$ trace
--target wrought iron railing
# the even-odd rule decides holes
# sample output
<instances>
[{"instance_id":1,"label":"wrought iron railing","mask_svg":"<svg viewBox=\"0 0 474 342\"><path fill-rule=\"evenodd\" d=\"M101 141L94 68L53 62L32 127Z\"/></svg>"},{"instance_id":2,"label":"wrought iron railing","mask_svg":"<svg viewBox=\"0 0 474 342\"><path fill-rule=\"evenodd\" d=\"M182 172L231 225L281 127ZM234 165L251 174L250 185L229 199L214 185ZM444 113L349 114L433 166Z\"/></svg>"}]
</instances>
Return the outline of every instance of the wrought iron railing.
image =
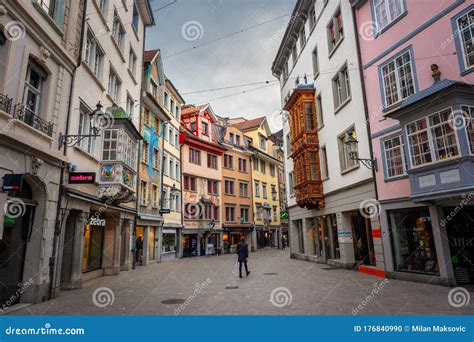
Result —
<instances>
[{"instance_id":1,"label":"wrought iron railing","mask_svg":"<svg viewBox=\"0 0 474 342\"><path fill-rule=\"evenodd\" d=\"M47 135L52 137L53 133L53 124L43 119L37 115L32 112L26 105L18 104L14 106L13 117L18 120L22 121L27 124Z\"/></svg>"},{"instance_id":2,"label":"wrought iron railing","mask_svg":"<svg viewBox=\"0 0 474 342\"><path fill-rule=\"evenodd\" d=\"M9 114L11 114L12 102L13 99L4 94L0 94L0 110L1 110Z\"/></svg>"}]
</instances>

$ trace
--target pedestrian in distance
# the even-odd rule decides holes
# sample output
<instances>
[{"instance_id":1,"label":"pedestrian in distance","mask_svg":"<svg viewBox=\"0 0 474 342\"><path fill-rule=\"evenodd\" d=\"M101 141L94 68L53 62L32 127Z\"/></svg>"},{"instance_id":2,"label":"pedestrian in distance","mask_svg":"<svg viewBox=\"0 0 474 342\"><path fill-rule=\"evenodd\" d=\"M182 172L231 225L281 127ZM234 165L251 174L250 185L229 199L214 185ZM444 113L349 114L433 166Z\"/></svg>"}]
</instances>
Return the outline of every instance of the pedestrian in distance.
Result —
<instances>
[{"instance_id":1,"label":"pedestrian in distance","mask_svg":"<svg viewBox=\"0 0 474 342\"><path fill-rule=\"evenodd\" d=\"M286 246L286 241L284 237L281 238L282 249L285 250Z\"/></svg>"},{"instance_id":2,"label":"pedestrian in distance","mask_svg":"<svg viewBox=\"0 0 474 342\"><path fill-rule=\"evenodd\" d=\"M249 269L248 271L248 266L247 264L249 255L248 246L246 242L245 243L245 238L242 237L241 241L237 246L237 250L239 266L239 278L242 278L242 265L244 265L247 277L250 273Z\"/></svg>"},{"instance_id":3,"label":"pedestrian in distance","mask_svg":"<svg viewBox=\"0 0 474 342\"><path fill-rule=\"evenodd\" d=\"M141 263L142 261L143 240L142 236L138 236L136 240L135 246L136 248L136 261Z\"/></svg>"}]
</instances>

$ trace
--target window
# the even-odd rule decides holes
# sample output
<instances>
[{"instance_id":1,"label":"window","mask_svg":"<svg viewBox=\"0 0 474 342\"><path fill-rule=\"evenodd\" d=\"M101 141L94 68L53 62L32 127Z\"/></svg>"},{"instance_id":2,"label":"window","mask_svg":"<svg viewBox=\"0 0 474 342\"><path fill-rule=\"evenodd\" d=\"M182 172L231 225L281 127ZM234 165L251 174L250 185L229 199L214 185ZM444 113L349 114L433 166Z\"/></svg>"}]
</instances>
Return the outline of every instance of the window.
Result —
<instances>
[{"instance_id":1,"label":"window","mask_svg":"<svg viewBox=\"0 0 474 342\"><path fill-rule=\"evenodd\" d=\"M181 107L177 106L175 108L175 116L178 121L180 120L180 108Z\"/></svg>"},{"instance_id":2,"label":"window","mask_svg":"<svg viewBox=\"0 0 474 342\"><path fill-rule=\"evenodd\" d=\"M318 129L322 128L324 125L324 119L322 105L322 101L321 92L316 98L316 107L317 123Z\"/></svg>"},{"instance_id":3,"label":"window","mask_svg":"<svg viewBox=\"0 0 474 342\"><path fill-rule=\"evenodd\" d=\"M43 89L44 83L47 77L46 71L34 60L30 58L27 71L24 89L23 103L28 111L35 115L40 115L40 109Z\"/></svg>"},{"instance_id":4,"label":"window","mask_svg":"<svg viewBox=\"0 0 474 342\"><path fill-rule=\"evenodd\" d=\"M329 178L328 164L327 157L327 151L325 146L323 147L321 147L321 165L322 179L324 180Z\"/></svg>"},{"instance_id":5,"label":"window","mask_svg":"<svg viewBox=\"0 0 474 342\"><path fill-rule=\"evenodd\" d=\"M138 34L139 18L139 13L136 5L134 1L133 8L133 13L132 26L136 33L137 32Z\"/></svg>"},{"instance_id":6,"label":"window","mask_svg":"<svg viewBox=\"0 0 474 342\"><path fill-rule=\"evenodd\" d=\"M267 197L267 184L262 182L262 196L265 200Z\"/></svg>"},{"instance_id":7,"label":"window","mask_svg":"<svg viewBox=\"0 0 474 342\"><path fill-rule=\"evenodd\" d=\"M91 118L89 114L91 110L81 103L80 108L79 124L78 131L78 135L92 135L91 128ZM96 137L89 137L83 139L76 145L92 155L94 154L94 148L96 141Z\"/></svg>"},{"instance_id":8,"label":"window","mask_svg":"<svg viewBox=\"0 0 474 342\"><path fill-rule=\"evenodd\" d=\"M156 84L153 80L150 80L150 91L154 98L156 99L157 97L157 88L158 88Z\"/></svg>"},{"instance_id":9,"label":"window","mask_svg":"<svg viewBox=\"0 0 474 342\"><path fill-rule=\"evenodd\" d=\"M259 145L261 150L266 151L266 145L267 139L263 136L260 135L259 138Z\"/></svg>"},{"instance_id":10,"label":"window","mask_svg":"<svg viewBox=\"0 0 474 342\"><path fill-rule=\"evenodd\" d=\"M58 27L62 28L64 20L64 13L65 1L63 0L38 0L39 5L49 17L51 17L58 26Z\"/></svg>"},{"instance_id":11,"label":"window","mask_svg":"<svg viewBox=\"0 0 474 342\"><path fill-rule=\"evenodd\" d=\"M242 197L247 197L249 196L248 189L248 183L243 182L239 182L239 196Z\"/></svg>"},{"instance_id":12,"label":"window","mask_svg":"<svg viewBox=\"0 0 474 342\"><path fill-rule=\"evenodd\" d=\"M175 164L175 179L179 182L181 177L180 170L180 165L178 161L176 161Z\"/></svg>"},{"instance_id":13,"label":"window","mask_svg":"<svg viewBox=\"0 0 474 342\"><path fill-rule=\"evenodd\" d=\"M455 33L455 35L459 36L461 45L462 56L464 64L463 70L467 70L474 67L474 9L472 9L460 17L457 21L458 32Z\"/></svg>"},{"instance_id":14,"label":"window","mask_svg":"<svg viewBox=\"0 0 474 342\"><path fill-rule=\"evenodd\" d=\"M277 222L278 218L277 220L277 206L273 206L272 208L273 214L273 222Z\"/></svg>"},{"instance_id":15,"label":"window","mask_svg":"<svg viewBox=\"0 0 474 342\"><path fill-rule=\"evenodd\" d=\"M306 118L306 129L309 131L315 130L316 128L315 115L314 116L313 103L311 102L305 102L304 105L305 112Z\"/></svg>"},{"instance_id":16,"label":"window","mask_svg":"<svg viewBox=\"0 0 474 342\"><path fill-rule=\"evenodd\" d=\"M158 186L154 184L152 186L152 206L156 208L157 206L158 208Z\"/></svg>"},{"instance_id":17,"label":"window","mask_svg":"<svg viewBox=\"0 0 474 342\"><path fill-rule=\"evenodd\" d=\"M151 123L151 114L148 108L145 107L143 112L144 118L144 124L149 127L150 127Z\"/></svg>"},{"instance_id":18,"label":"window","mask_svg":"<svg viewBox=\"0 0 474 342\"><path fill-rule=\"evenodd\" d=\"M293 65L295 65L297 60L297 49L296 42L292 49L292 55Z\"/></svg>"},{"instance_id":19,"label":"window","mask_svg":"<svg viewBox=\"0 0 474 342\"><path fill-rule=\"evenodd\" d=\"M175 104L173 99L170 99L170 111L174 116Z\"/></svg>"},{"instance_id":20,"label":"window","mask_svg":"<svg viewBox=\"0 0 474 342\"><path fill-rule=\"evenodd\" d=\"M114 39L119 48L119 49L123 51L125 36L126 31L122 24L119 16L117 11L115 9L114 14L114 16L112 28L112 36Z\"/></svg>"},{"instance_id":21,"label":"window","mask_svg":"<svg viewBox=\"0 0 474 342\"><path fill-rule=\"evenodd\" d=\"M354 129L350 129L348 130L338 137L339 147L339 156L341 168L341 172L344 172L350 170L355 167L358 166L358 161L350 158L348 145L346 143L349 137L349 134L354 131L352 130Z\"/></svg>"},{"instance_id":22,"label":"window","mask_svg":"<svg viewBox=\"0 0 474 342\"><path fill-rule=\"evenodd\" d=\"M110 67L109 75L108 90L109 95L110 95L115 103L119 103L120 101L120 94L122 82L112 67Z\"/></svg>"},{"instance_id":23,"label":"window","mask_svg":"<svg viewBox=\"0 0 474 342\"><path fill-rule=\"evenodd\" d=\"M133 119L134 113L135 102L128 94L127 96L127 105L126 109L127 113L131 119L132 117Z\"/></svg>"},{"instance_id":24,"label":"window","mask_svg":"<svg viewBox=\"0 0 474 342\"><path fill-rule=\"evenodd\" d=\"M184 180L184 189L188 191L196 191L197 187L196 186L196 177L188 176L185 175L183 178Z\"/></svg>"},{"instance_id":25,"label":"window","mask_svg":"<svg viewBox=\"0 0 474 342\"><path fill-rule=\"evenodd\" d=\"M249 207L242 207L241 205L240 210L240 221L241 223L245 223L249 222Z\"/></svg>"},{"instance_id":26,"label":"window","mask_svg":"<svg viewBox=\"0 0 474 342\"><path fill-rule=\"evenodd\" d=\"M295 194L294 185L295 187L294 178L294 172L292 171L288 174L289 184L289 190L290 196L293 196Z\"/></svg>"},{"instance_id":27,"label":"window","mask_svg":"<svg viewBox=\"0 0 474 342\"><path fill-rule=\"evenodd\" d=\"M232 155L224 154L224 167L226 168L233 169L233 157Z\"/></svg>"},{"instance_id":28,"label":"window","mask_svg":"<svg viewBox=\"0 0 474 342\"><path fill-rule=\"evenodd\" d=\"M344 36L342 19L342 15L340 9L338 9L333 17L327 27L329 47L329 51L331 52L333 51Z\"/></svg>"},{"instance_id":29,"label":"window","mask_svg":"<svg viewBox=\"0 0 474 342\"><path fill-rule=\"evenodd\" d=\"M318 55L317 48L315 47L312 53L313 72L313 77L316 78L319 73L319 66Z\"/></svg>"},{"instance_id":30,"label":"window","mask_svg":"<svg viewBox=\"0 0 474 342\"><path fill-rule=\"evenodd\" d=\"M258 181L254 181L255 197L260 197L260 182Z\"/></svg>"},{"instance_id":31,"label":"window","mask_svg":"<svg viewBox=\"0 0 474 342\"><path fill-rule=\"evenodd\" d=\"M292 152L290 136L289 132L286 136L286 148L287 156L289 156Z\"/></svg>"},{"instance_id":32,"label":"window","mask_svg":"<svg viewBox=\"0 0 474 342\"><path fill-rule=\"evenodd\" d=\"M226 221L230 221L231 222L235 221L235 206L226 206L225 209L225 213Z\"/></svg>"},{"instance_id":33,"label":"window","mask_svg":"<svg viewBox=\"0 0 474 342\"><path fill-rule=\"evenodd\" d=\"M229 133L229 138L230 144L234 144L234 134L233 133Z\"/></svg>"},{"instance_id":34,"label":"window","mask_svg":"<svg viewBox=\"0 0 474 342\"><path fill-rule=\"evenodd\" d=\"M266 173L266 162L264 160L260 160L260 172L264 174Z\"/></svg>"},{"instance_id":35,"label":"window","mask_svg":"<svg viewBox=\"0 0 474 342\"><path fill-rule=\"evenodd\" d=\"M208 152L207 157L207 164L208 168L216 169L217 171L218 167L218 163L217 160L218 160L216 155L210 154Z\"/></svg>"},{"instance_id":36,"label":"window","mask_svg":"<svg viewBox=\"0 0 474 342\"><path fill-rule=\"evenodd\" d=\"M234 195L235 193L234 188L235 182L232 180L227 179L224 181L225 185L224 183L225 194L228 195Z\"/></svg>"},{"instance_id":37,"label":"window","mask_svg":"<svg viewBox=\"0 0 474 342\"><path fill-rule=\"evenodd\" d=\"M386 177L390 178L402 175L404 174L403 148L402 140L401 136L397 136L383 141L385 161Z\"/></svg>"},{"instance_id":38,"label":"window","mask_svg":"<svg viewBox=\"0 0 474 342\"><path fill-rule=\"evenodd\" d=\"M87 64L94 74L96 76L100 78L102 72L104 55L105 55L102 49L99 45L96 38L93 34L91 30L88 29L86 43L84 60L86 64Z\"/></svg>"},{"instance_id":39,"label":"window","mask_svg":"<svg viewBox=\"0 0 474 342\"><path fill-rule=\"evenodd\" d=\"M462 106L461 108L466 121L466 126L468 138L468 142L470 147L471 154L474 154L474 107L470 106Z\"/></svg>"},{"instance_id":40,"label":"window","mask_svg":"<svg viewBox=\"0 0 474 342\"><path fill-rule=\"evenodd\" d=\"M164 95L164 104L166 108L169 108L169 96L167 92L165 90Z\"/></svg>"},{"instance_id":41,"label":"window","mask_svg":"<svg viewBox=\"0 0 474 342\"><path fill-rule=\"evenodd\" d=\"M207 122L202 122L202 134L207 136L209 135L208 124Z\"/></svg>"},{"instance_id":42,"label":"window","mask_svg":"<svg viewBox=\"0 0 474 342\"><path fill-rule=\"evenodd\" d=\"M256 203L256 219L258 220L262 220L263 208L261 204L260 203Z\"/></svg>"},{"instance_id":43,"label":"window","mask_svg":"<svg viewBox=\"0 0 474 342\"><path fill-rule=\"evenodd\" d=\"M242 172L248 172L247 165L247 160L243 158L239 158L238 160L239 164L239 171Z\"/></svg>"},{"instance_id":44,"label":"window","mask_svg":"<svg viewBox=\"0 0 474 342\"><path fill-rule=\"evenodd\" d=\"M312 181L316 181L319 180L318 161L317 152L311 152L309 153L310 165L310 178Z\"/></svg>"},{"instance_id":45,"label":"window","mask_svg":"<svg viewBox=\"0 0 474 342\"><path fill-rule=\"evenodd\" d=\"M409 50L400 55L389 61L389 62L382 66L382 75L384 99L384 103L386 107L390 106L415 93L413 70L411 59L412 57Z\"/></svg>"},{"instance_id":46,"label":"window","mask_svg":"<svg viewBox=\"0 0 474 342\"><path fill-rule=\"evenodd\" d=\"M107 9L107 4L108 0L99 0L99 8L102 13L106 13Z\"/></svg>"},{"instance_id":47,"label":"window","mask_svg":"<svg viewBox=\"0 0 474 342\"><path fill-rule=\"evenodd\" d=\"M170 157L169 159L169 165L168 169L169 173L169 177L174 178L175 178L174 171L175 173L174 162Z\"/></svg>"},{"instance_id":48,"label":"window","mask_svg":"<svg viewBox=\"0 0 474 342\"><path fill-rule=\"evenodd\" d=\"M271 188L272 200L276 201L277 199L277 194L276 187L275 185L271 185Z\"/></svg>"},{"instance_id":49,"label":"window","mask_svg":"<svg viewBox=\"0 0 474 342\"><path fill-rule=\"evenodd\" d=\"M147 198L146 194L147 188L147 183L144 181L140 181L140 201L141 205L146 206L147 202Z\"/></svg>"},{"instance_id":50,"label":"window","mask_svg":"<svg viewBox=\"0 0 474 342\"><path fill-rule=\"evenodd\" d=\"M136 76L137 58L136 54L131 46L130 45L129 56L129 63L128 67L131 72L133 76ZM153 84L153 82L150 82L150 84ZM155 94L154 94L155 96L157 95Z\"/></svg>"},{"instance_id":51,"label":"window","mask_svg":"<svg viewBox=\"0 0 474 342\"><path fill-rule=\"evenodd\" d=\"M118 131L116 130L108 129L104 131L103 144L103 149L102 160L106 161L110 160L112 161L117 159L117 149Z\"/></svg>"},{"instance_id":52,"label":"window","mask_svg":"<svg viewBox=\"0 0 474 342\"><path fill-rule=\"evenodd\" d=\"M174 135L175 141L175 147L179 148L180 146L179 140L179 136L178 133L175 133L175 137Z\"/></svg>"},{"instance_id":53,"label":"window","mask_svg":"<svg viewBox=\"0 0 474 342\"><path fill-rule=\"evenodd\" d=\"M201 165L201 156L200 151L192 148L189 148L189 162L193 164L200 165Z\"/></svg>"},{"instance_id":54,"label":"window","mask_svg":"<svg viewBox=\"0 0 474 342\"><path fill-rule=\"evenodd\" d=\"M275 165L270 165L270 175L273 177L275 177L276 173L276 169Z\"/></svg>"},{"instance_id":55,"label":"window","mask_svg":"<svg viewBox=\"0 0 474 342\"><path fill-rule=\"evenodd\" d=\"M428 207L422 207L418 208L411 208L387 211L390 230L394 244L394 257L395 271L400 271L435 274L439 272L430 215Z\"/></svg>"},{"instance_id":56,"label":"window","mask_svg":"<svg viewBox=\"0 0 474 342\"><path fill-rule=\"evenodd\" d=\"M341 106L349 99L351 95L350 89L350 85L348 69L346 64L336 75L332 80L333 86L334 105L337 110Z\"/></svg>"},{"instance_id":57,"label":"window","mask_svg":"<svg viewBox=\"0 0 474 342\"><path fill-rule=\"evenodd\" d=\"M316 24L316 17L314 3L311 7L309 15L309 26L310 30L312 30Z\"/></svg>"},{"instance_id":58,"label":"window","mask_svg":"<svg viewBox=\"0 0 474 342\"><path fill-rule=\"evenodd\" d=\"M169 171L168 166L169 166L168 161L168 157L165 153L163 156L163 163L162 161L163 167L163 174L168 176L169 175Z\"/></svg>"},{"instance_id":59,"label":"window","mask_svg":"<svg viewBox=\"0 0 474 342\"><path fill-rule=\"evenodd\" d=\"M208 194L213 195L219 195L218 187L219 183L218 181L213 180L209 180L207 181L208 189Z\"/></svg>"},{"instance_id":60,"label":"window","mask_svg":"<svg viewBox=\"0 0 474 342\"><path fill-rule=\"evenodd\" d=\"M376 18L377 32L379 32L399 17L405 12L404 7L403 0L374 0L373 3L375 18Z\"/></svg>"},{"instance_id":61,"label":"window","mask_svg":"<svg viewBox=\"0 0 474 342\"><path fill-rule=\"evenodd\" d=\"M234 143L238 146L240 146L241 142L240 137L240 135L236 135L235 139L236 137L236 143Z\"/></svg>"},{"instance_id":62,"label":"window","mask_svg":"<svg viewBox=\"0 0 474 342\"><path fill-rule=\"evenodd\" d=\"M300 51L302 51L306 43L306 38L305 29L304 24L300 32Z\"/></svg>"},{"instance_id":63,"label":"window","mask_svg":"<svg viewBox=\"0 0 474 342\"><path fill-rule=\"evenodd\" d=\"M143 149L142 154L142 162L148 164L149 156L149 150L150 146L148 141L144 140L143 139L142 146Z\"/></svg>"},{"instance_id":64,"label":"window","mask_svg":"<svg viewBox=\"0 0 474 342\"><path fill-rule=\"evenodd\" d=\"M159 161L160 157L158 148L154 147L153 150L153 167L157 170L159 170Z\"/></svg>"},{"instance_id":65,"label":"window","mask_svg":"<svg viewBox=\"0 0 474 342\"><path fill-rule=\"evenodd\" d=\"M163 186L162 193L162 202L161 200L162 208L165 209L170 209L170 200L168 188L167 186Z\"/></svg>"},{"instance_id":66,"label":"window","mask_svg":"<svg viewBox=\"0 0 474 342\"><path fill-rule=\"evenodd\" d=\"M439 161L457 156L459 152L456 139L456 134L453 128L451 108L431 115L427 118L423 118L407 125L407 132L412 167L418 166L429 163L433 161Z\"/></svg>"},{"instance_id":67,"label":"window","mask_svg":"<svg viewBox=\"0 0 474 342\"><path fill-rule=\"evenodd\" d=\"M259 169L259 159L254 157L253 160L253 169L254 171L258 171Z\"/></svg>"},{"instance_id":68,"label":"window","mask_svg":"<svg viewBox=\"0 0 474 342\"><path fill-rule=\"evenodd\" d=\"M168 136L168 140L171 145L173 145L174 139L174 132L173 127L170 127L168 131L169 132Z\"/></svg>"}]
</instances>

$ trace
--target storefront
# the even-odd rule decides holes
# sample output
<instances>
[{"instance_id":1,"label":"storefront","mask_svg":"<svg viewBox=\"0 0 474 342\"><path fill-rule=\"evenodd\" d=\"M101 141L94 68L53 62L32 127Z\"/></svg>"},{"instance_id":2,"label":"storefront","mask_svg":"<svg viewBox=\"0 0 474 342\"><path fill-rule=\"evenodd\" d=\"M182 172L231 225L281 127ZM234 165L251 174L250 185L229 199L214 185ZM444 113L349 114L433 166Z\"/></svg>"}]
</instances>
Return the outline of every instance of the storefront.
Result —
<instances>
[{"instance_id":1,"label":"storefront","mask_svg":"<svg viewBox=\"0 0 474 342\"><path fill-rule=\"evenodd\" d=\"M199 255L198 244L198 234L189 234L185 233L182 237L183 258L184 257L190 257L197 256Z\"/></svg>"},{"instance_id":2,"label":"storefront","mask_svg":"<svg viewBox=\"0 0 474 342\"><path fill-rule=\"evenodd\" d=\"M90 216L84 229L83 251L82 266L82 272L84 273L97 270L102 267L102 258L104 243L105 218L105 215L96 213Z\"/></svg>"},{"instance_id":3,"label":"storefront","mask_svg":"<svg viewBox=\"0 0 474 342\"><path fill-rule=\"evenodd\" d=\"M163 229L162 236L162 242L161 257L162 261L176 258L178 250L177 251L178 243L177 245L178 240L176 230L170 229Z\"/></svg>"},{"instance_id":4,"label":"storefront","mask_svg":"<svg viewBox=\"0 0 474 342\"><path fill-rule=\"evenodd\" d=\"M458 285L474 284L474 206L460 207L443 207L444 218L442 224L446 227L450 250L455 279Z\"/></svg>"},{"instance_id":5,"label":"storefront","mask_svg":"<svg viewBox=\"0 0 474 342\"><path fill-rule=\"evenodd\" d=\"M436 255L430 213L428 207L420 207L416 208L407 208L387 211L392 243L393 245L394 269L396 271L410 272L434 275L439 275L439 267Z\"/></svg>"}]
</instances>

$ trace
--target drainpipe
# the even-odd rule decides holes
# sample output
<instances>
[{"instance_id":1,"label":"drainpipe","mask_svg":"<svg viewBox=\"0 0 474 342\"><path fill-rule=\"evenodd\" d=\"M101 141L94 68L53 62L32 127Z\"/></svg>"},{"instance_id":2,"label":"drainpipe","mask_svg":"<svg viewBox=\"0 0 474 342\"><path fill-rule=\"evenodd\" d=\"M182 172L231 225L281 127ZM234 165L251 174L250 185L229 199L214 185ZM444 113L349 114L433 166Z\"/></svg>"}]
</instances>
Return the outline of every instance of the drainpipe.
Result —
<instances>
[{"instance_id":1,"label":"drainpipe","mask_svg":"<svg viewBox=\"0 0 474 342\"><path fill-rule=\"evenodd\" d=\"M61 205L64 192L64 169L65 167L62 163L61 167L59 187L57 205L55 225L55 230L54 230L52 255L49 260L49 278L50 282L49 287L49 299L55 298L55 284L57 277L57 269L55 269L57 265L57 258L59 238L60 236L62 224L61 213ZM69 132L70 114L72 110L74 88L75 84L75 78L77 70L81 64L83 49L83 42L85 30L87 7L88 0L84 0L83 9L82 8L83 16L81 26L80 45L77 63L72 73L72 75L68 99L69 103L68 112L66 120L66 128L65 135L67 136ZM63 156L66 156L67 152L67 146L63 145Z\"/></svg>"}]
</instances>

